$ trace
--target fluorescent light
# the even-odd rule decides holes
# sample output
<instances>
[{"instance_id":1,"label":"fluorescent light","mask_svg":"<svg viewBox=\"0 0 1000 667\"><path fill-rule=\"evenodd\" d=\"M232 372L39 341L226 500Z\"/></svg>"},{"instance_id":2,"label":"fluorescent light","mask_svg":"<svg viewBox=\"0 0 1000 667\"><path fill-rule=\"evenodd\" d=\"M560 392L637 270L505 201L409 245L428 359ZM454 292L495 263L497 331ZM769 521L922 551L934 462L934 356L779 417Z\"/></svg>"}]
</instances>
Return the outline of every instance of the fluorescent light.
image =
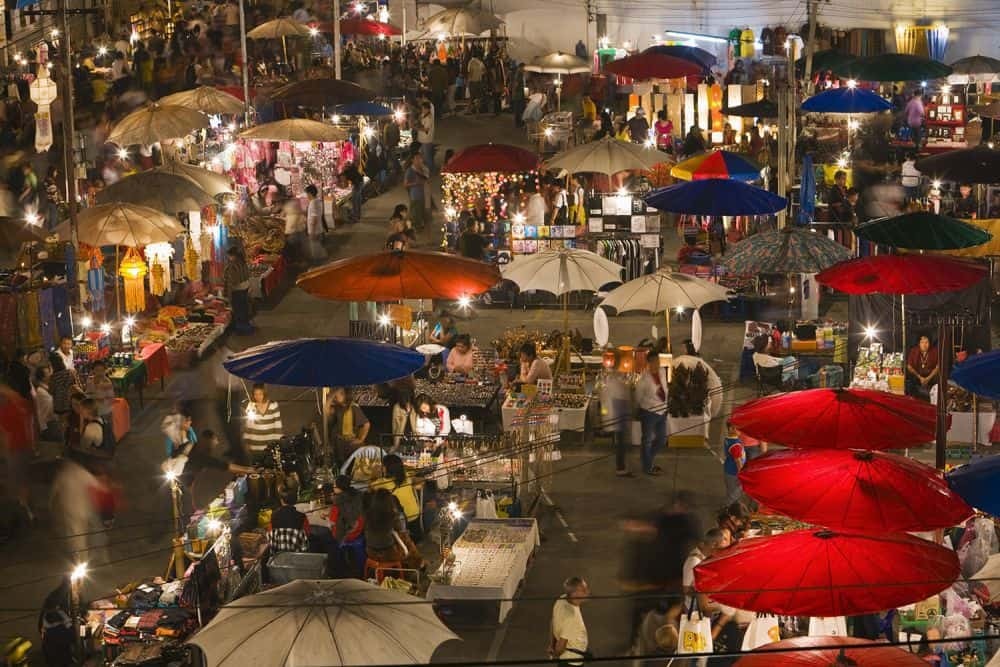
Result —
<instances>
[{"instance_id":1,"label":"fluorescent light","mask_svg":"<svg viewBox=\"0 0 1000 667\"><path fill-rule=\"evenodd\" d=\"M728 39L726 38L694 33L672 31L668 31L664 34L669 37L671 36L686 39L693 39L697 41L701 41L724 44L728 43Z\"/></svg>"}]
</instances>

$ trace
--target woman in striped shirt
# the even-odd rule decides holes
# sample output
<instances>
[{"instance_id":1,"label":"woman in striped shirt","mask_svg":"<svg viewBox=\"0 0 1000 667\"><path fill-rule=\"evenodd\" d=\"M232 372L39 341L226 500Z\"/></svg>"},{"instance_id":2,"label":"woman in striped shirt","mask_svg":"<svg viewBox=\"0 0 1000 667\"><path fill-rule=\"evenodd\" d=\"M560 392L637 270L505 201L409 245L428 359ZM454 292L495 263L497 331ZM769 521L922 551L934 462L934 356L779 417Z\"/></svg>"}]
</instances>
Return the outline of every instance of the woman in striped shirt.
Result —
<instances>
[{"instance_id":1,"label":"woman in striped shirt","mask_svg":"<svg viewBox=\"0 0 1000 667\"><path fill-rule=\"evenodd\" d=\"M251 399L246 411L243 430L243 443L252 465L258 465L262 463L267 453L268 446L277 441L283 436L283 427L278 403L267 398L264 384L255 384L252 390Z\"/></svg>"}]
</instances>

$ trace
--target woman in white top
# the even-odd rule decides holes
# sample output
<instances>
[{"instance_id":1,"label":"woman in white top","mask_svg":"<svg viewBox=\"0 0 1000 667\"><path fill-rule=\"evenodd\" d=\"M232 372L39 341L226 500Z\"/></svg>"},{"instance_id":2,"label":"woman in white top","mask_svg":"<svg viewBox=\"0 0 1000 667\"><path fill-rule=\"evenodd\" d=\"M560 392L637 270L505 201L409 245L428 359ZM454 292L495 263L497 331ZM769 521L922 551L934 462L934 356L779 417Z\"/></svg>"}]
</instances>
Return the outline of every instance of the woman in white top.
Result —
<instances>
[{"instance_id":1,"label":"woman in white top","mask_svg":"<svg viewBox=\"0 0 1000 667\"><path fill-rule=\"evenodd\" d=\"M264 458L270 445L283 437L283 427L280 410L277 402L270 400L266 393L266 387L262 384L256 384L253 388L243 428L243 442L252 463L259 464Z\"/></svg>"},{"instance_id":2,"label":"woman in white top","mask_svg":"<svg viewBox=\"0 0 1000 667\"><path fill-rule=\"evenodd\" d=\"M519 356L520 360L520 372L518 377L518 381L524 384L536 384L538 380L546 379L552 380L552 373L550 367L542 360L538 358L536 348L534 343L529 342L522 345Z\"/></svg>"},{"instance_id":3,"label":"woman in white top","mask_svg":"<svg viewBox=\"0 0 1000 667\"><path fill-rule=\"evenodd\" d=\"M794 379L796 371L795 366L797 362L796 358L791 356L782 358L774 356L769 353L771 348L771 339L767 336L761 336L754 340L754 347L755 351L752 356L754 364L757 369L774 368L781 367L781 381L784 383Z\"/></svg>"},{"instance_id":4,"label":"woman in white top","mask_svg":"<svg viewBox=\"0 0 1000 667\"><path fill-rule=\"evenodd\" d=\"M532 226L540 226L545 225L546 207L544 198L536 189L530 194L524 210L525 224Z\"/></svg>"},{"instance_id":5,"label":"woman in white top","mask_svg":"<svg viewBox=\"0 0 1000 667\"><path fill-rule=\"evenodd\" d=\"M308 235L308 255L311 260L316 261L323 259L325 254L322 242L322 236L324 231L323 218L323 200L319 196L318 189L313 183L305 187L305 192L308 198L308 203L306 215L306 231Z\"/></svg>"},{"instance_id":6,"label":"woman in white top","mask_svg":"<svg viewBox=\"0 0 1000 667\"><path fill-rule=\"evenodd\" d=\"M415 429L417 435L427 437L436 437L449 435L451 431L451 425L450 412L447 407L437 404L425 393L416 398L414 405L416 416L416 424Z\"/></svg>"}]
</instances>

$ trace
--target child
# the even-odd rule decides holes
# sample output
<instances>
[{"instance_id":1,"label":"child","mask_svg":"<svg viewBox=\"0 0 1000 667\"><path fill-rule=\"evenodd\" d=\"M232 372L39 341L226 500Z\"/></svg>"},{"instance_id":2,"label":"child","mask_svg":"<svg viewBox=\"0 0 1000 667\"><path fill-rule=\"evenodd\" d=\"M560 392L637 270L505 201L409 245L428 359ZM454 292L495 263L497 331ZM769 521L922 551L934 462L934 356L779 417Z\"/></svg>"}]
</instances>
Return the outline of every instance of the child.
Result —
<instances>
[{"instance_id":1,"label":"child","mask_svg":"<svg viewBox=\"0 0 1000 667\"><path fill-rule=\"evenodd\" d=\"M728 434L724 442L725 457L724 466L724 473L727 496L726 501L727 505L738 501L742 498L743 492L738 476L747 461L746 450L741 440L741 433L732 422L728 422Z\"/></svg>"}]
</instances>

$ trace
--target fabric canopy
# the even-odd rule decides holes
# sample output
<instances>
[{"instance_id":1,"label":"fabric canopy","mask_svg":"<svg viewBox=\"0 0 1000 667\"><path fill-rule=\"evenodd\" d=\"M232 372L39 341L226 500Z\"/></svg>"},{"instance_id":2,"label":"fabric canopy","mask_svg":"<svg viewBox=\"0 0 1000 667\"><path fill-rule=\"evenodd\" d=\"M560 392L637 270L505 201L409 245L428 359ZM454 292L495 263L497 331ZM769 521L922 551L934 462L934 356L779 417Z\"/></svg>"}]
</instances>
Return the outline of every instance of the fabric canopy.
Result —
<instances>
[{"instance_id":1,"label":"fabric canopy","mask_svg":"<svg viewBox=\"0 0 1000 667\"><path fill-rule=\"evenodd\" d=\"M442 169L442 173L485 173L489 172L510 173L520 173L534 171L538 166L538 156L531 151L511 145L491 143L469 146L455 153Z\"/></svg>"},{"instance_id":2,"label":"fabric canopy","mask_svg":"<svg viewBox=\"0 0 1000 667\"><path fill-rule=\"evenodd\" d=\"M993 400L1000 400L1000 350L993 351L974 355L955 365L951 373L951 379L960 386L968 391Z\"/></svg>"},{"instance_id":3,"label":"fabric canopy","mask_svg":"<svg viewBox=\"0 0 1000 667\"><path fill-rule=\"evenodd\" d=\"M609 136L598 140L584 143L559 153L545 163L547 168L554 171L564 170L572 174L579 173L598 173L610 175L629 170L651 170L660 164L673 162L672 156L654 148L629 142L624 142Z\"/></svg>"},{"instance_id":4,"label":"fabric canopy","mask_svg":"<svg viewBox=\"0 0 1000 667\"><path fill-rule=\"evenodd\" d=\"M274 342L251 348L226 360L223 365L232 374L249 381L286 386L311 387L356 386L382 383L408 376L420 369L426 361L424 355L400 346L361 339L332 337L328 338L309 338Z\"/></svg>"},{"instance_id":5,"label":"fabric canopy","mask_svg":"<svg viewBox=\"0 0 1000 667\"><path fill-rule=\"evenodd\" d=\"M854 259L840 263L818 274L816 278L820 283L849 294L869 294L873 293L910 295L921 294L933 294L969 288L987 276L986 267L975 263L951 258L926 255L880 255Z\"/></svg>"},{"instance_id":6,"label":"fabric canopy","mask_svg":"<svg viewBox=\"0 0 1000 667\"><path fill-rule=\"evenodd\" d=\"M786 227L779 230L771 230L752 235L736 243L721 260L731 273L745 276L766 273L815 273L850 258L850 252L842 245L824 235L802 228Z\"/></svg>"},{"instance_id":7,"label":"fabric canopy","mask_svg":"<svg viewBox=\"0 0 1000 667\"><path fill-rule=\"evenodd\" d=\"M703 73L704 69L702 65L680 57L657 52L650 49L640 53L619 59L606 64L604 70L610 73L640 81L655 79L671 79L698 75Z\"/></svg>"},{"instance_id":8,"label":"fabric canopy","mask_svg":"<svg viewBox=\"0 0 1000 667\"><path fill-rule=\"evenodd\" d=\"M725 216L730 215L752 215L771 214L786 209L787 200L766 190L729 179L710 178L675 184L655 190L646 197L645 201L654 208L668 212L701 215Z\"/></svg>"},{"instance_id":9,"label":"fabric canopy","mask_svg":"<svg viewBox=\"0 0 1000 667\"><path fill-rule=\"evenodd\" d=\"M988 456L964 465L960 466L947 473L946 479L950 488L971 506L995 516L1000 516L1000 494L997 490L1000 486L1000 456Z\"/></svg>"},{"instance_id":10,"label":"fabric canopy","mask_svg":"<svg viewBox=\"0 0 1000 667\"><path fill-rule=\"evenodd\" d=\"M741 658L735 663L735 667L835 667L839 665L857 667L927 667L928 663L921 657L902 648L879 642L851 637L819 636L805 636L792 638L768 644Z\"/></svg>"},{"instance_id":11,"label":"fabric canopy","mask_svg":"<svg viewBox=\"0 0 1000 667\"><path fill-rule=\"evenodd\" d=\"M679 163L672 168L670 173L673 177L684 180L696 180L710 178L726 178L744 181L753 181L761 178L762 167L750 159L731 151L717 150L695 155Z\"/></svg>"},{"instance_id":12,"label":"fabric canopy","mask_svg":"<svg viewBox=\"0 0 1000 667\"><path fill-rule=\"evenodd\" d=\"M1000 181L1000 151L984 144L972 148L947 151L918 160L916 166L921 173L931 178L946 180L962 183L975 183L990 184Z\"/></svg>"},{"instance_id":13,"label":"fabric canopy","mask_svg":"<svg viewBox=\"0 0 1000 667\"><path fill-rule=\"evenodd\" d=\"M992 234L978 226L965 221L935 214L928 211L916 211L895 216L875 219L858 226L854 231L858 236L873 242L898 248L918 250L950 250L970 248L983 245L992 239Z\"/></svg>"},{"instance_id":14,"label":"fabric canopy","mask_svg":"<svg viewBox=\"0 0 1000 667\"><path fill-rule=\"evenodd\" d=\"M504 266L503 279L512 281L522 290L539 290L548 292L559 296L572 291L587 291L596 292L606 285L621 282L621 266L593 252L580 249L560 248L541 251L534 254L520 255L512 262Z\"/></svg>"},{"instance_id":15,"label":"fabric canopy","mask_svg":"<svg viewBox=\"0 0 1000 667\"><path fill-rule=\"evenodd\" d=\"M875 93L857 88L846 87L827 90L813 96L804 101L801 107L803 111L821 113L831 113L854 114L871 113L891 110L891 103Z\"/></svg>"}]
</instances>

